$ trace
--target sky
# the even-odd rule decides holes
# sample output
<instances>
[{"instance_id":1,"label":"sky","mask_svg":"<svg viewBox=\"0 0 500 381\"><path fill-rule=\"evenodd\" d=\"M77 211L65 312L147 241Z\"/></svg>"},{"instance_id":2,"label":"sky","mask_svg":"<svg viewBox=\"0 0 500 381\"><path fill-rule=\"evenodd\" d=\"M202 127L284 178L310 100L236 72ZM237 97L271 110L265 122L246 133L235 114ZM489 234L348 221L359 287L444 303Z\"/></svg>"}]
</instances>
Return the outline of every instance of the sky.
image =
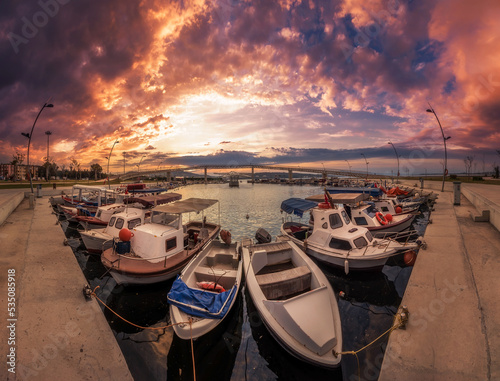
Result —
<instances>
[{"instance_id":1,"label":"sky","mask_svg":"<svg viewBox=\"0 0 500 381\"><path fill-rule=\"evenodd\" d=\"M47 134L49 130L49 158L67 169L74 158L84 169L97 162L106 170L111 149L110 172L121 172L140 168L151 169L180 165L218 164L222 165L269 164L361 171L381 173L396 173L398 155L401 175L443 172L444 159L443 138L436 115L447 139L448 172L465 172L464 158L473 158L473 171L491 171L494 164L500 164L500 63L500 3L496 0L393 0L275 1L201 0L169 1L1 0L0 13L0 163L9 163L18 152L26 155L28 139L20 134L30 132L36 117L46 102L55 106L43 109L32 133L29 162L42 165L47 155ZM436 114L425 111L432 107Z\"/></svg>"}]
</instances>

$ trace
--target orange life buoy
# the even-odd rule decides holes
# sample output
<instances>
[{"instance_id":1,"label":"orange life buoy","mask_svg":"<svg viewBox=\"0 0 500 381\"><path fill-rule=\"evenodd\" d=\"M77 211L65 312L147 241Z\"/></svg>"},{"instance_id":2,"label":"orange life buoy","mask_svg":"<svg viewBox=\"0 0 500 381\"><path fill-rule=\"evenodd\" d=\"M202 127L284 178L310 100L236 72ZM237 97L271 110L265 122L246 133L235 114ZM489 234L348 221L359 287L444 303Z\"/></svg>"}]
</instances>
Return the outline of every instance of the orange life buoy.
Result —
<instances>
[{"instance_id":1,"label":"orange life buoy","mask_svg":"<svg viewBox=\"0 0 500 381\"><path fill-rule=\"evenodd\" d=\"M230 245L231 243L231 233L229 231L225 230L221 230L220 233L220 237L225 244Z\"/></svg>"},{"instance_id":2,"label":"orange life buoy","mask_svg":"<svg viewBox=\"0 0 500 381\"><path fill-rule=\"evenodd\" d=\"M204 281L202 282L196 282L197 286L205 290L214 291L219 293L227 291L221 286L221 285L215 282Z\"/></svg>"},{"instance_id":3,"label":"orange life buoy","mask_svg":"<svg viewBox=\"0 0 500 381\"><path fill-rule=\"evenodd\" d=\"M387 223L387 221L385 217L381 212L377 212L375 215L377 219L382 225L386 225Z\"/></svg>"}]
</instances>

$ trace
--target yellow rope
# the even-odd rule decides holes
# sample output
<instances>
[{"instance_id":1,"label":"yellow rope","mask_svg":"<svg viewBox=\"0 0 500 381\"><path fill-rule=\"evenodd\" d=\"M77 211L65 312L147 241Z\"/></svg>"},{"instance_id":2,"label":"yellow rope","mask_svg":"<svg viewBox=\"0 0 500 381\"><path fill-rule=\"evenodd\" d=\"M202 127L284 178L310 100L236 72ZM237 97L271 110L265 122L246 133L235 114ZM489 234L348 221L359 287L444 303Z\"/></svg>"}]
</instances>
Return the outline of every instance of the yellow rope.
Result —
<instances>
[{"instance_id":1,"label":"yellow rope","mask_svg":"<svg viewBox=\"0 0 500 381\"><path fill-rule=\"evenodd\" d=\"M335 356L342 355L346 355L348 354L353 355L356 357L358 370L358 379L360 379L360 365L359 360L358 353L369 347L375 343L380 339L387 334L400 327L404 324L400 322L399 324L394 325L371 342L360 349L356 351L350 351L334 352Z\"/></svg>"},{"instance_id":2,"label":"yellow rope","mask_svg":"<svg viewBox=\"0 0 500 381\"><path fill-rule=\"evenodd\" d=\"M157 327L143 327L129 321L121 316L104 303L96 294L95 291L101 286L97 286L92 292L91 295L93 296L102 304L109 310L118 317L129 324L135 327L142 329L148 329L152 330L157 329L164 329L169 328L175 325L186 324L188 323L191 324L190 322L181 322L165 326Z\"/></svg>"}]
</instances>

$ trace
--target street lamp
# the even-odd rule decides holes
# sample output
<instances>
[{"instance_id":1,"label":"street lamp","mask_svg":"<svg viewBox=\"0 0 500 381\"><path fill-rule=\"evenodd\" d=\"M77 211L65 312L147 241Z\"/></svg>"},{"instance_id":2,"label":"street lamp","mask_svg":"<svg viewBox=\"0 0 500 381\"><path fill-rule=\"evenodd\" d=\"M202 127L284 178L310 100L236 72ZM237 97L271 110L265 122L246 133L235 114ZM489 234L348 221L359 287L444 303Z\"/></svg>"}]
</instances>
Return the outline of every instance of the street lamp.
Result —
<instances>
[{"instance_id":1,"label":"street lamp","mask_svg":"<svg viewBox=\"0 0 500 381\"><path fill-rule=\"evenodd\" d=\"M400 175L399 164L399 156L394 145L390 140L388 143L388 144L392 145L393 148L395 152L397 160L397 165L398 167L397 174L398 180Z\"/></svg>"},{"instance_id":2,"label":"street lamp","mask_svg":"<svg viewBox=\"0 0 500 381\"><path fill-rule=\"evenodd\" d=\"M351 166L348 160L346 159L344 160L347 162L349 169L350 176L352 177L351 168Z\"/></svg>"},{"instance_id":3,"label":"street lamp","mask_svg":"<svg viewBox=\"0 0 500 381\"><path fill-rule=\"evenodd\" d=\"M51 131L46 131L45 133L47 136L47 158L46 175L46 181L48 181L49 177L49 138L52 133Z\"/></svg>"},{"instance_id":4,"label":"street lamp","mask_svg":"<svg viewBox=\"0 0 500 381\"><path fill-rule=\"evenodd\" d=\"M367 169L366 176L367 181L368 179L368 165L369 163L366 158L364 154L362 152L361 154L364 158L366 165Z\"/></svg>"},{"instance_id":5,"label":"street lamp","mask_svg":"<svg viewBox=\"0 0 500 381\"><path fill-rule=\"evenodd\" d=\"M111 149L110 151L110 155L106 158L108 159L107 168L107 175L108 185L109 189L111 189L110 185L109 172L109 168L111 155L114 147L118 142L119 144L118 138L113 144Z\"/></svg>"},{"instance_id":6,"label":"street lamp","mask_svg":"<svg viewBox=\"0 0 500 381\"><path fill-rule=\"evenodd\" d=\"M139 161L139 165L138 163L137 166L139 174L140 174L140 165L142 161L146 155L143 155L141 158L140 163Z\"/></svg>"},{"instance_id":7,"label":"street lamp","mask_svg":"<svg viewBox=\"0 0 500 381\"><path fill-rule=\"evenodd\" d=\"M434 114L437 121L439 125L442 135L444 147L444 165L443 172L442 189L442 193L444 190L444 186L446 175L448 174L447 165L447 156L446 141L452 137L449 137L451 136L445 137L443 129L437 115L432 107L428 101L430 108L431 109L427 109L426 112L429 112Z\"/></svg>"},{"instance_id":8,"label":"street lamp","mask_svg":"<svg viewBox=\"0 0 500 381\"><path fill-rule=\"evenodd\" d=\"M44 104L40 110L34 122L30 133L20 133L24 136L28 138L27 160L28 174L30 182L31 193L33 193L33 188L31 172L30 168L29 159L30 144L34 128L37 121L40 115L44 108L50 108L54 107L53 104L47 103L50 99L50 98Z\"/></svg>"}]
</instances>

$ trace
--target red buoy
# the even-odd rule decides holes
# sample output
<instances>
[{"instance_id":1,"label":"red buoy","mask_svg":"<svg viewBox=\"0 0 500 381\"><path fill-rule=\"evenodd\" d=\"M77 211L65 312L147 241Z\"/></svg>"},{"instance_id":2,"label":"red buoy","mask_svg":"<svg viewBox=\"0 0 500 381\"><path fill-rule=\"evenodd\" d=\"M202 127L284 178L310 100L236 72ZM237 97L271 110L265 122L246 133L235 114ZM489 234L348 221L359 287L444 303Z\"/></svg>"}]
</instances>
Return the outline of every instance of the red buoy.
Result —
<instances>
[{"instance_id":1,"label":"red buoy","mask_svg":"<svg viewBox=\"0 0 500 381\"><path fill-rule=\"evenodd\" d=\"M318 206L321 209L328 209L330 208L330 204L327 202L321 202L323 203L319 203Z\"/></svg>"},{"instance_id":2,"label":"red buoy","mask_svg":"<svg viewBox=\"0 0 500 381\"><path fill-rule=\"evenodd\" d=\"M131 237L133 237L133 233L128 229L126 228L122 228L119 232L119 237L121 241L130 241Z\"/></svg>"},{"instance_id":3,"label":"red buoy","mask_svg":"<svg viewBox=\"0 0 500 381\"><path fill-rule=\"evenodd\" d=\"M395 208L395 212L398 214L401 214L403 210L402 209L400 206L396 206Z\"/></svg>"},{"instance_id":4,"label":"red buoy","mask_svg":"<svg viewBox=\"0 0 500 381\"><path fill-rule=\"evenodd\" d=\"M390 213L386 213L388 214L385 214L385 218L388 222L392 222L393 221L393 217Z\"/></svg>"},{"instance_id":5,"label":"red buoy","mask_svg":"<svg viewBox=\"0 0 500 381\"><path fill-rule=\"evenodd\" d=\"M411 250L404 253L404 261L407 266L412 266L415 264L416 258L416 252L412 250Z\"/></svg>"}]
</instances>

